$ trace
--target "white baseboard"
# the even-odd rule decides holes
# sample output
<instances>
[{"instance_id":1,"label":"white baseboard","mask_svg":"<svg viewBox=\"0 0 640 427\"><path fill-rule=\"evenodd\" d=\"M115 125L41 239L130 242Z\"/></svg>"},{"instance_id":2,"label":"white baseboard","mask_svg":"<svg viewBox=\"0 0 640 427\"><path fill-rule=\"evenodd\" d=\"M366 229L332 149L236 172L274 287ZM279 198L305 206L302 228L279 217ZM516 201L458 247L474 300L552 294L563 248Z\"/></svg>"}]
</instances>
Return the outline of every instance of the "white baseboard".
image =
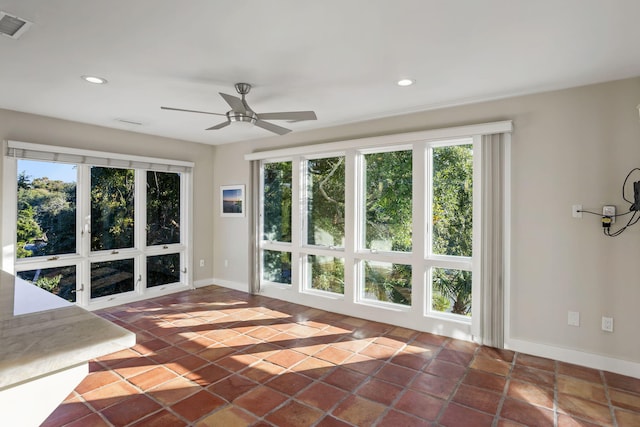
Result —
<instances>
[{"instance_id":1,"label":"white baseboard","mask_svg":"<svg viewBox=\"0 0 640 427\"><path fill-rule=\"evenodd\" d=\"M518 339L509 339L505 346L511 350L536 356L548 358L568 363L584 366L595 369L607 371L636 378L640 378L640 363L614 358L607 356L559 347Z\"/></svg>"},{"instance_id":2,"label":"white baseboard","mask_svg":"<svg viewBox=\"0 0 640 427\"><path fill-rule=\"evenodd\" d=\"M206 278L208 279L203 279L195 281L193 283L194 288L198 288L213 285L215 280L216 279L210 278Z\"/></svg>"},{"instance_id":3,"label":"white baseboard","mask_svg":"<svg viewBox=\"0 0 640 427\"><path fill-rule=\"evenodd\" d=\"M249 293L249 287L247 283L243 283L221 279L214 278L207 284L210 285L212 284L216 285L236 290Z\"/></svg>"}]
</instances>

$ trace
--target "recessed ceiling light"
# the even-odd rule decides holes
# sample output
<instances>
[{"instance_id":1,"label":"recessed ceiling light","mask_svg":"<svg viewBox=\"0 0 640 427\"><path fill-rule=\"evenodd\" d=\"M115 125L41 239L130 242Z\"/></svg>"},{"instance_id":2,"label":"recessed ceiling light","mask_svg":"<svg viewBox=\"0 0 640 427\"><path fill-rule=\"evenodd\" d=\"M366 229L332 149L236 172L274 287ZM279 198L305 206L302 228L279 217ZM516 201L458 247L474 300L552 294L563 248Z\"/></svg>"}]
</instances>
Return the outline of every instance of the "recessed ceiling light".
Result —
<instances>
[{"instance_id":1,"label":"recessed ceiling light","mask_svg":"<svg viewBox=\"0 0 640 427\"><path fill-rule=\"evenodd\" d=\"M106 84L107 82L107 80L103 78L95 76L84 75L80 77L82 78L82 79L90 83L97 84Z\"/></svg>"},{"instance_id":2,"label":"recessed ceiling light","mask_svg":"<svg viewBox=\"0 0 640 427\"><path fill-rule=\"evenodd\" d=\"M410 79L402 79L397 81L397 85L400 86L404 87L413 85L415 82L414 80Z\"/></svg>"}]
</instances>

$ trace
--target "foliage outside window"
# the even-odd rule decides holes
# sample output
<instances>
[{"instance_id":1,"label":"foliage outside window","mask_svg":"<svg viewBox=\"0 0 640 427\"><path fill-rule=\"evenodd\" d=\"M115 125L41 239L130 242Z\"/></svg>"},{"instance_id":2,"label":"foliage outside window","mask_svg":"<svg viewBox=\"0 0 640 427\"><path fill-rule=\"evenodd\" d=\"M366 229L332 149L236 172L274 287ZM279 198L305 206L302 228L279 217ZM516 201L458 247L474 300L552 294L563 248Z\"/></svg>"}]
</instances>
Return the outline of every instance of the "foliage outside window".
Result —
<instances>
[{"instance_id":1,"label":"foliage outside window","mask_svg":"<svg viewBox=\"0 0 640 427\"><path fill-rule=\"evenodd\" d=\"M276 162L264 164L263 209L263 235L265 240L284 242L291 242L291 220L292 198L292 162Z\"/></svg>"},{"instance_id":2,"label":"foliage outside window","mask_svg":"<svg viewBox=\"0 0 640 427\"><path fill-rule=\"evenodd\" d=\"M411 305L412 283L412 269L410 265L399 264L373 261L364 261L364 293L363 298L371 300L394 303L409 306Z\"/></svg>"},{"instance_id":3,"label":"foliage outside window","mask_svg":"<svg viewBox=\"0 0 640 427\"><path fill-rule=\"evenodd\" d=\"M344 247L345 227L345 156L307 160L307 243L311 245Z\"/></svg>"},{"instance_id":4,"label":"foliage outside window","mask_svg":"<svg viewBox=\"0 0 640 427\"><path fill-rule=\"evenodd\" d=\"M172 254L160 255L147 257L146 267L147 275L147 288L180 282L180 253L174 253Z\"/></svg>"},{"instance_id":5,"label":"foliage outside window","mask_svg":"<svg viewBox=\"0 0 640 427\"><path fill-rule=\"evenodd\" d=\"M65 266L65 267L41 269L17 272L16 276L21 278L53 294L70 302L76 302L76 266Z\"/></svg>"},{"instance_id":6,"label":"foliage outside window","mask_svg":"<svg viewBox=\"0 0 640 427\"><path fill-rule=\"evenodd\" d=\"M448 312L461 315L471 315L472 300L471 295L472 275L470 271L457 270L453 269L434 268L432 272L432 287L433 291L432 306L433 310L441 312Z\"/></svg>"},{"instance_id":7,"label":"foliage outside window","mask_svg":"<svg viewBox=\"0 0 640 427\"><path fill-rule=\"evenodd\" d=\"M91 263L91 298L106 296L133 291L134 289L134 259L119 260Z\"/></svg>"},{"instance_id":8,"label":"foliage outside window","mask_svg":"<svg viewBox=\"0 0 640 427\"><path fill-rule=\"evenodd\" d=\"M454 145L432 148L433 166L432 189L433 199L432 211L433 221L432 253L436 255L444 255L462 257L472 257L473 194L473 145ZM434 268L432 272L432 310L464 315L471 315L472 274L468 271Z\"/></svg>"},{"instance_id":9,"label":"foliage outside window","mask_svg":"<svg viewBox=\"0 0 640 427\"><path fill-rule=\"evenodd\" d=\"M462 256L468 257L472 256L473 191L473 151L471 145L457 145L455 146L438 147L433 149L433 253L441 255Z\"/></svg>"},{"instance_id":10,"label":"foliage outside window","mask_svg":"<svg viewBox=\"0 0 640 427\"><path fill-rule=\"evenodd\" d=\"M99 167L91 167L91 250L95 251L134 247L134 205L135 171L131 169L122 169Z\"/></svg>"},{"instance_id":11,"label":"foliage outside window","mask_svg":"<svg viewBox=\"0 0 640 427\"><path fill-rule=\"evenodd\" d=\"M17 231L16 240L17 244L16 253L17 258L22 258L76 253L76 180L66 182L59 180L50 179L45 176L35 176L28 175L21 168L27 165L22 161L18 161L17 194ZM75 175L74 165L49 163L49 168L55 170L64 175ZM42 162L29 162L31 166Z\"/></svg>"},{"instance_id":12,"label":"foliage outside window","mask_svg":"<svg viewBox=\"0 0 640 427\"><path fill-rule=\"evenodd\" d=\"M365 248L384 251L412 252L412 150L399 151L365 154L366 174L366 191L365 210L366 214L365 233Z\"/></svg>"},{"instance_id":13,"label":"foliage outside window","mask_svg":"<svg viewBox=\"0 0 640 427\"><path fill-rule=\"evenodd\" d=\"M324 256L308 255L307 260L308 272L309 276L307 280L311 289L319 290L339 294L344 294L344 260L341 258L330 257Z\"/></svg>"},{"instance_id":14,"label":"foliage outside window","mask_svg":"<svg viewBox=\"0 0 640 427\"><path fill-rule=\"evenodd\" d=\"M291 252L286 252L267 250L263 250L263 279L272 282L291 285Z\"/></svg>"},{"instance_id":15,"label":"foliage outside window","mask_svg":"<svg viewBox=\"0 0 640 427\"><path fill-rule=\"evenodd\" d=\"M147 246L180 243L180 175L177 173L171 173L152 171L147 171Z\"/></svg>"}]
</instances>

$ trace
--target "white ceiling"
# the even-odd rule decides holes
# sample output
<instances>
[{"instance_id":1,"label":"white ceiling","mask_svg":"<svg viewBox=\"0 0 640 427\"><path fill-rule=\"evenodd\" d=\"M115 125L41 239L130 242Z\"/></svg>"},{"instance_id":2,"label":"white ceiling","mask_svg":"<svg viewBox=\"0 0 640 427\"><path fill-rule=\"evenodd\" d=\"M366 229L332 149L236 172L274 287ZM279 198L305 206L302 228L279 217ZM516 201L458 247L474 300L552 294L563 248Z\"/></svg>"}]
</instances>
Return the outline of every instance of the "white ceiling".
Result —
<instances>
[{"instance_id":1,"label":"white ceiling","mask_svg":"<svg viewBox=\"0 0 640 427\"><path fill-rule=\"evenodd\" d=\"M223 113L230 109L217 92L236 94L232 84L245 81L254 85L247 102L256 112L316 110L318 121L294 123L274 122L297 131L307 130L446 106L618 79L640 75L639 23L640 0L320 0L223 1L219 0L0 0L0 10L33 22L33 26L18 40L0 36L0 108L209 144L219 144L274 135L262 129L232 125L220 130L203 130L223 121L224 117L160 110L166 106ZM102 76L110 82L105 86L90 85L79 78L86 74ZM403 77L416 79L415 86L400 88L394 82ZM140 122L140 126L121 123L118 119Z\"/></svg>"}]
</instances>

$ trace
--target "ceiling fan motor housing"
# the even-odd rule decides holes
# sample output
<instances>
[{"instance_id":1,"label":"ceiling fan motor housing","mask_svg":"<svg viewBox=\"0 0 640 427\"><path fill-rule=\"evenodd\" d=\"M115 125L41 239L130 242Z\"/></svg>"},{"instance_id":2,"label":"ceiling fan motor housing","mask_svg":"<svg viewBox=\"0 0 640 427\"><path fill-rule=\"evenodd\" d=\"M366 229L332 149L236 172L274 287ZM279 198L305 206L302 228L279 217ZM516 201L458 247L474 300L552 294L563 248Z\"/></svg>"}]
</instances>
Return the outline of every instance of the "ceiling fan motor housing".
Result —
<instances>
[{"instance_id":1,"label":"ceiling fan motor housing","mask_svg":"<svg viewBox=\"0 0 640 427\"><path fill-rule=\"evenodd\" d=\"M231 110L226 113L227 118L232 122L246 122L251 124L255 124L258 118L256 114L252 111L238 112Z\"/></svg>"}]
</instances>

